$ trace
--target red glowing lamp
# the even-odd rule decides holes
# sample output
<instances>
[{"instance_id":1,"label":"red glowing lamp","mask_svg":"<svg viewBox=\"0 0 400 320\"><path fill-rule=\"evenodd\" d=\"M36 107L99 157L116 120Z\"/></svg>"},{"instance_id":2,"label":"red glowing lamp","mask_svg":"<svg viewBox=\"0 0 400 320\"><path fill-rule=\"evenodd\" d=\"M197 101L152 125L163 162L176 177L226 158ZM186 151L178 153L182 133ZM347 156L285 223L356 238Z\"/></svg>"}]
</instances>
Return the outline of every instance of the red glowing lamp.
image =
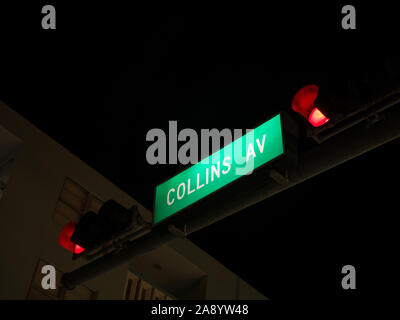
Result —
<instances>
[{"instance_id":1,"label":"red glowing lamp","mask_svg":"<svg viewBox=\"0 0 400 320\"><path fill-rule=\"evenodd\" d=\"M76 254L78 254L84 251L85 249L78 245L74 243L70 240L71 237L74 232L76 224L74 224L76 223L71 221L63 227L59 237L59 244L64 248Z\"/></svg>"},{"instance_id":2,"label":"red glowing lamp","mask_svg":"<svg viewBox=\"0 0 400 320\"><path fill-rule=\"evenodd\" d=\"M311 112L308 119L309 123L315 127L319 127L329 121L329 120L318 108L314 108Z\"/></svg>"},{"instance_id":3,"label":"red glowing lamp","mask_svg":"<svg viewBox=\"0 0 400 320\"><path fill-rule=\"evenodd\" d=\"M311 84L300 89L295 95L292 101L292 109L302 115L306 119L307 119L310 124L315 127L320 127L330 120L314 105L316 99L318 95L319 89L317 85Z\"/></svg>"}]
</instances>

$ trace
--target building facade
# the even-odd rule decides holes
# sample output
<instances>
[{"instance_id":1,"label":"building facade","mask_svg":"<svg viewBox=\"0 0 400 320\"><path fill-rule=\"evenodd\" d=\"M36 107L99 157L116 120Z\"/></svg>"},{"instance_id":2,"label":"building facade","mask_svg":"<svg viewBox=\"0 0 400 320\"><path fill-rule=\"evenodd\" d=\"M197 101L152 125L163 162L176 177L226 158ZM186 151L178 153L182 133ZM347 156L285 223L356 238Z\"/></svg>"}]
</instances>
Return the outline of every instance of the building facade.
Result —
<instances>
[{"instance_id":1,"label":"building facade","mask_svg":"<svg viewBox=\"0 0 400 320\"><path fill-rule=\"evenodd\" d=\"M127 208L135 205L145 219L151 220L151 212L131 197L0 101L0 264L0 299L152 299L156 300L173 299L266 299L264 296L187 239L178 239L169 244L135 258L83 284L72 291L64 290L59 281L63 272L69 272L88 262L84 259L71 260L72 254L58 244L59 232L68 221L78 221L87 210L97 211L105 200L113 199ZM41 270L44 265L53 265L57 271L57 290L43 290L40 284L43 277Z\"/></svg>"}]
</instances>

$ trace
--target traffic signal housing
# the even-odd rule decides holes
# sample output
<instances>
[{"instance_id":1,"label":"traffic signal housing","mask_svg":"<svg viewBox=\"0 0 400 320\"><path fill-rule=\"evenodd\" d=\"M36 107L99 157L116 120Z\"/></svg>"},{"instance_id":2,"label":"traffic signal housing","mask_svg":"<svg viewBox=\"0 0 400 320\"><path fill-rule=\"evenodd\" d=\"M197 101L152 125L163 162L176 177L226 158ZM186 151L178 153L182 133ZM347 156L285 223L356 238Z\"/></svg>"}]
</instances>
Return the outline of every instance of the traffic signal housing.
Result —
<instances>
[{"instance_id":1,"label":"traffic signal housing","mask_svg":"<svg viewBox=\"0 0 400 320\"><path fill-rule=\"evenodd\" d=\"M136 221L134 211L126 208L113 200L109 200L104 203L97 214L91 211L85 213L78 223L70 222L66 225L65 225L60 234L59 241L60 245L75 254L83 253L84 249L88 251L96 248L117 237L134 226L134 221Z\"/></svg>"},{"instance_id":2,"label":"traffic signal housing","mask_svg":"<svg viewBox=\"0 0 400 320\"><path fill-rule=\"evenodd\" d=\"M397 104L400 96L400 63L397 55L388 55L387 57L365 64L363 59L352 60L345 68L339 68L327 74L315 74L308 78L309 82L298 81L295 89L292 94L291 108L310 124L305 127L308 137L312 137L316 142L321 143L354 126L363 123L368 126L373 125L385 117L386 110Z\"/></svg>"}]
</instances>

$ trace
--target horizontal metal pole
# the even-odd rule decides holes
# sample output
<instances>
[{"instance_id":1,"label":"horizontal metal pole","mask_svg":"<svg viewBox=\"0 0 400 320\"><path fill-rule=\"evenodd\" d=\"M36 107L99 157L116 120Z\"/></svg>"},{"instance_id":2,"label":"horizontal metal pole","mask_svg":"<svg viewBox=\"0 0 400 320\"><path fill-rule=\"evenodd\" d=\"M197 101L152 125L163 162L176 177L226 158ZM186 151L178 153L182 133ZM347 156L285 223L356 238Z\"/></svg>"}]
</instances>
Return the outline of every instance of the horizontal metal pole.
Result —
<instances>
[{"instance_id":1,"label":"horizontal metal pole","mask_svg":"<svg viewBox=\"0 0 400 320\"><path fill-rule=\"evenodd\" d=\"M62 283L65 288L69 290L73 289L78 285L120 265L136 256L140 255L153 250L177 238L176 236L169 232L166 227L161 225L155 228L149 233L135 240L128 243L124 249L116 250L97 259L69 273L65 273L62 277Z\"/></svg>"},{"instance_id":2,"label":"horizontal metal pole","mask_svg":"<svg viewBox=\"0 0 400 320\"><path fill-rule=\"evenodd\" d=\"M356 157L390 141L400 137L400 105L397 105L383 112L385 118L369 128L362 122L317 146L307 154L300 155L298 166L289 173L289 179L287 184L278 184L268 176L256 178L262 180L262 186L258 185L251 190L250 186L244 196L230 197L228 201L215 201L210 205L205 204L193 207L190 211L197 213L174 220L187 226L187 234L194 232L263 200L321 173ZM177 237L168 230L167 224L159 224L149 233L129 243L127 247L117 252L110 253L69 273L64 274L62 281L66 289L72 289L77 285L97 276L135 257L164 245Z\"/></svg>"},{"instance_id":3,"label":"horizontal metal pole","mask_svg":"<svg viewBox=\"0 0 400 320\"><path fill-rule=\"evenodd\" d=\"M288 184L279 184L273 181L269 180L260 188L254 189L246 193L245 199L239 196L235 197L230 197L229 202L221 201L214 204L212 210L204 211L196 218L187 221L187 228L188 234L192 233L250 206L266 199L278 193L294 186L310 178L363 154L373 149L400 137L400 103L382 113L385 118L368 128L365 123L361 123L345 131L317 146L306 154L299 155L299 162L297 168L290 171Z\"/></svg>"}]
</instances>

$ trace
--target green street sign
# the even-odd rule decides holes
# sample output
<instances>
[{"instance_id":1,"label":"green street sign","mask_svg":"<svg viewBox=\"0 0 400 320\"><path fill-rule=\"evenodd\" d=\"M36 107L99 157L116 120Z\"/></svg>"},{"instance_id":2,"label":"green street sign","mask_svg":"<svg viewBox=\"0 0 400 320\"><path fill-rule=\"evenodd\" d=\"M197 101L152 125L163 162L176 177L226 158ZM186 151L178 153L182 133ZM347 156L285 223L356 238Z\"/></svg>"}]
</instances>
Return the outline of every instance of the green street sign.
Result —
<instances>
[{"instance_id":1,"label":"green street sign","mask_svg":"<svg viewBox=\"0 0 400 320\"><path fill-rule=\"evenodd\" d=\"M154 216L153 223L156 224L171 216L224 187L247 174L251 174L255 169L280 156L284 153L283 132L282 133L281 115L279 114L259 126L208 157L190 167L156 187L155 196Z\"/></svg>"}]
</instances>

